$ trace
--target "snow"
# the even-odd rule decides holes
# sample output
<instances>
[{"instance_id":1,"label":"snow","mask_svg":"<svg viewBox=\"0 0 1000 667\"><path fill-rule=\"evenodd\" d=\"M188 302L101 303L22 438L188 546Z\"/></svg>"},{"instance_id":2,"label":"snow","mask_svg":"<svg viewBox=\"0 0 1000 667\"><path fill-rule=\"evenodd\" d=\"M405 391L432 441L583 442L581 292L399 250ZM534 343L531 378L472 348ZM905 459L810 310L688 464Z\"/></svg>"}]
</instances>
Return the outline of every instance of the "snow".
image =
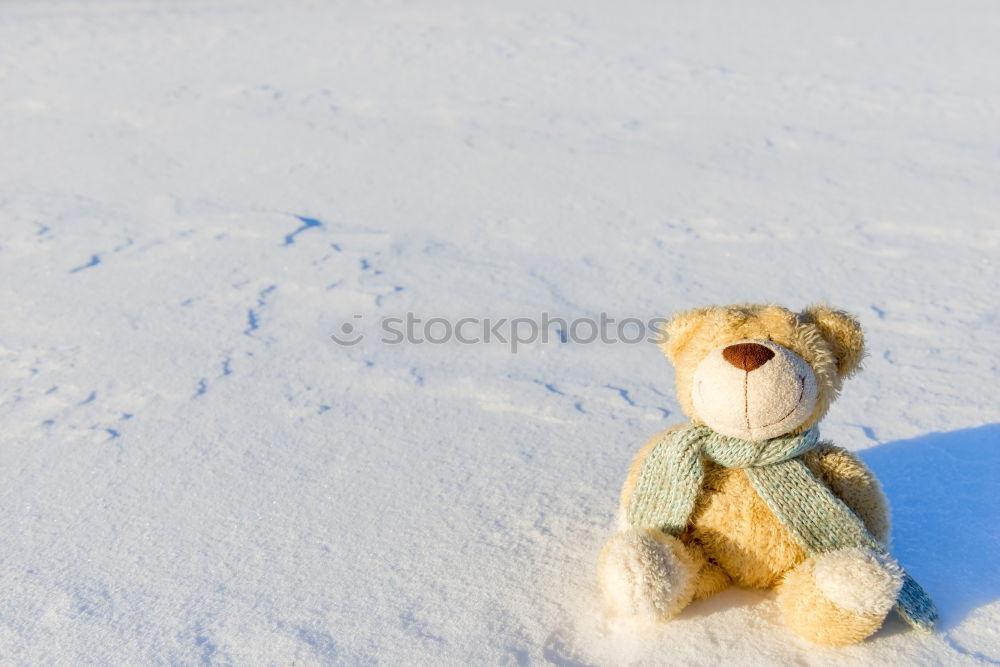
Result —
<instances>
[{"instance_id":1,"label":"snow","mask_svg":"<svg viewBox=\"0 0 1000 667\"><path fill-rule=\"evenodd\" d=\"M975 664L1000 662L1000 407L997 402L1000 97L1000 8L994 3L698 3L190 2L6 2L0 10L0 500L0 662L7 664ZM629 459L648 436L681 420L669 365L650 344L490 344L381 344L375 335L381 317L638 317L646 319L700 304L774 300L796 308L823 299L859 314L869 337L870 357L823 424L824 436L859 452L881 477L895 509L895 554L937 600L943 617L937 634L921 637L893 618L873 639L843 650L814 647L784 629L772 594L731 589L648 635L629 634L604 616L594 581L596 555L612 531L616 498ZM348 322L367 337L342 347L329 338Z\"/></svg>"}]
</instances>

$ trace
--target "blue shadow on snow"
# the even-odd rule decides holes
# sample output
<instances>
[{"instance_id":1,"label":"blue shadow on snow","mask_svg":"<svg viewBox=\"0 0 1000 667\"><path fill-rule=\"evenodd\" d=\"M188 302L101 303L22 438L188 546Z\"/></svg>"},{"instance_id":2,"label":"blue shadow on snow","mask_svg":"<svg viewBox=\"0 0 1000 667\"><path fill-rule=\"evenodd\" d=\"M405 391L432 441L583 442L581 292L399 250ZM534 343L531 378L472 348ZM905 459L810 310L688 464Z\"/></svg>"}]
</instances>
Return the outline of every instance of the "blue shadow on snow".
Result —
<instances>
[{"instance_id":1,"label":"blue shadow on snow","mask_svg":"<svg viewBox=\"0 0 1000 667\"><path fill-rule=\"evenodd\" d=\"M913 439L896 441L873 447L858 453L881 481L893 511L893 555L925 588L937 604L941 615L939 629L946 630L960 623L965 616L977 608L1000 598L1000 424L989 425L942 433L931 433Z\"/></svg>"}]
</instances>

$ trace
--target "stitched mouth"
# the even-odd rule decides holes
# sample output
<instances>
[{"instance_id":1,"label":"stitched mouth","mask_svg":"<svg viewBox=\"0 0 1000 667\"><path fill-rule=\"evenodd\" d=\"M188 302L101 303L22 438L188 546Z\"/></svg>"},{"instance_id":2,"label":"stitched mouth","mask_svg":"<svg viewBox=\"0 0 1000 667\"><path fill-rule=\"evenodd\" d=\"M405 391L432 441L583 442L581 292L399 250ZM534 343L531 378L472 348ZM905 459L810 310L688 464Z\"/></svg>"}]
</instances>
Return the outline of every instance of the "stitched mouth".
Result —
<instances>
[{"instance_id":1,"label":"stitched mouth","mask_svg":"<svg viewBox=\"0 0 1000 667\"><path fill-rule=\"evenodd\" d=\"M770 423L762 425L754 426L749 426L749 417L747 411L747 423L750 430L757 430L769 427L780 423L786 419L798 408L802 401L804 396L805 383L806 379L806 375L799 375L800 387L800 393L798 399L789 411L780 418Z\"/></svg>"},{"instance_id":2,"label":"stitched mouth","mask_svg":"<svg viewBox=\"0 0 1000 667\"><path fill-rule=\"evenodd\" d=\"M802 403L805 393L806 375L797 375L800 386L800 393L795 403L781 418L766 424L754 426L749 423L749 416L748 391L747 384L744 383L745 412L746 422L737 426L734 424L726 424L726 426L736 428L743 429L749 432L773 426L782 422L794 413ZM699 379L696 389L698 392L702 403L704 403L704 395L703 380Z\"/></svg>"}]
</instances>

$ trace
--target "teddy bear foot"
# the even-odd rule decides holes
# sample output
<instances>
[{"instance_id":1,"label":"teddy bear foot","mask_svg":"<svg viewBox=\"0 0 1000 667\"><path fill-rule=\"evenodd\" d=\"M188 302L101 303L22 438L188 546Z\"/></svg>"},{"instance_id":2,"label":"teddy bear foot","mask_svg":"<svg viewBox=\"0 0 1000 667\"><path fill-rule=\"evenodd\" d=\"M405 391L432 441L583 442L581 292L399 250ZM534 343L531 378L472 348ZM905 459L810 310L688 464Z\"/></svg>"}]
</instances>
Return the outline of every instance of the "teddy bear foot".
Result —
<instances>
[{"instance_id":1,"label":"teddy bear foot","mask_svg":"<svg viewBox=\"0 0 1000 667\"><path fill-rule=\"evenodd\" d=\"M891 557L863 548L844 548L808 559L787 573L778 588L779 600L786 623L796 632L807 639L820 644L842 646L860 642L878 629L895 603L903 582L902 570Z\"/></svg>"},{"instance_id":2,"label":"teddy bear foot","mask_svg":"<svg viewBox=\"0 0 1000 667\"><path fill-rule=\"evenodd\" d=\"M600 585L613 612L620 616L642 621L664 621L673 617L690 602L694 594L696 568L683 544L676 538L655 529L633 529L615 535L607 544L601 554L599 568Z\"/></svg>"}]
</instances>

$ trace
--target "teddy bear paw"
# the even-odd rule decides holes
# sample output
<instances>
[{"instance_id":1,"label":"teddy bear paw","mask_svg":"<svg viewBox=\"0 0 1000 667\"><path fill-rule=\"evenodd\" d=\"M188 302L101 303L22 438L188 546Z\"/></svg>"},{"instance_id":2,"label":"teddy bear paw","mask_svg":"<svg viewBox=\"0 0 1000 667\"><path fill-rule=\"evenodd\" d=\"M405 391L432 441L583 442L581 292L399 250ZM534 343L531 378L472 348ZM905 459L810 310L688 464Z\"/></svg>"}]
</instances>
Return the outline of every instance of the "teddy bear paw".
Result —
<instances>
[{"instance_id":1,"label":"teddy bear paw","mask_svg":"<svg viewBox=\"0 0 1000 667\"><path fill-rule=\"evenodd\" d=\"M611 608L616 614L651 621L668 619L675 615L690 601L694 591L694 571L686 550L679 540L656 529L633 529L618 534L609 541L601 554L600 583Z\"/></svg>"},{"instance_id":2,"label":"teddy bear paw","mask_svg":"<svg viewBox=\"0 0 1000 667\"><path fill-rule=\"evenodd\" d=\"M813 574L817 587L826 599L846 611L867 616L885 616L894 605L903 583L903 571L891 556L865 548L851 547L824 553L816 558L813 569Z\"/></svg>"}]
</instances>

